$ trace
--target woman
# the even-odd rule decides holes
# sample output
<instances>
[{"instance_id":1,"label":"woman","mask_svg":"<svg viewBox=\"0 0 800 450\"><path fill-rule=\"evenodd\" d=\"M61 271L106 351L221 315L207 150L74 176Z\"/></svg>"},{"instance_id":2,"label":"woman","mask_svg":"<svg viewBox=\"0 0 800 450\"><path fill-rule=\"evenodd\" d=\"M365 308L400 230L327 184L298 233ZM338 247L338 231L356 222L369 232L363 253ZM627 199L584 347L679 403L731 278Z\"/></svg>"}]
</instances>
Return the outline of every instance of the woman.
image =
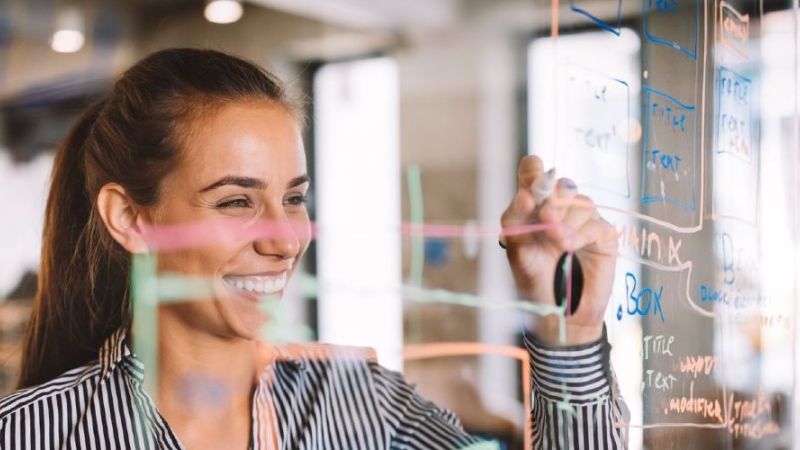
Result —
<instances>
[{"instance_id":1,"label":"woman","mask_svg":"<svg viewBox=\"0 0 800 450\"><path fill-rule=\"evenodd\" d=\"M367 354L321 346L279 347L259 342L259 332L268 318L258 307L258 299L268 294L280 296L310 240L309 218L304 203L309 182L301 137L301 115L276 78L248 62L211 50L173 49L152 54L125 72L107 97L87 110L72 129L57 156L47 206L39 290L25 343L19 391L0 401L0 445L3 449L98 448L237 449L256 448L381 449L385 448L446 449L465 448L478 440L464 433L455 416L422 399L400 375L378 366ZM569 247L577 249L586 275L580 309L567 320L566 342L558 339L558 318L549 315L533 325L533 338L527 342L533 367L535 396L532 414L535 448L559 447L583 441L585 448L620 448L625 444L621 429L614 426L623 405L613 390L602 318L612 286L617 236L570 180L560 180L552 198L540 206L533 201L532 184L543 173L541 161L530 156L519 163L518 192L501 220L506 227L541 222L568 224L541 233L505 236L509 261L521 294L539 303L554 304L552 286L557 257ZM143 382L148 372L130 348L132 320L129 280L132 254L151 251L148 230L177 224L219 221L247 226L262 219L276 225L279 232L251 239L237 236L186 249L158 253L158 271L210 279L209 298L159 307L157 392L146 392Z\"/></svg>"}]
</instances>

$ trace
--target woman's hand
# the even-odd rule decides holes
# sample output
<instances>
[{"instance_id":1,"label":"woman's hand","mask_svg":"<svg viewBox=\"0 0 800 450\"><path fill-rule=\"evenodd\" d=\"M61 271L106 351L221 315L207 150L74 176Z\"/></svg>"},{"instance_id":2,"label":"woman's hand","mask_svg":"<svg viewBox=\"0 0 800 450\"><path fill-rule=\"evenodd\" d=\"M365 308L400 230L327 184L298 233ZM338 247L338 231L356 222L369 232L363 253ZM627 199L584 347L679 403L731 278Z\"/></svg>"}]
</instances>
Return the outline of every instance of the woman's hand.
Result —
<instances>
[{"instance_id":1,"label":"woman's hand","mask_svg":"<svg viewBox=\"0 0 800 450\"><path fill-rule=\"evenodd\" d=\"M507 255L517 288L522 296L538 304L556 305L554 289L554 277L558 260L565 251L573 250L581 265L584 277L584 285L577 312L566 317L566 342L559 338L560 317L555 314L538 316L533 331L535 337L544 343L552 345L575 345L596 341L602 334L603 317L612 289L617 253L617 232L609 223L600 217L594 204L590 198L579 194L574 182L565 178L559 179L551 196L543 204L536 205L533 189L535 181L545 173L541 159L535 156L526 156L520 161L517 174L518 182L517 191L511 203L502 216L501 223L506 234L515 227L534 224L551 225L546 230L519 234L507 234L501 238L507 249Z\"/></svg>"}]
</instances>

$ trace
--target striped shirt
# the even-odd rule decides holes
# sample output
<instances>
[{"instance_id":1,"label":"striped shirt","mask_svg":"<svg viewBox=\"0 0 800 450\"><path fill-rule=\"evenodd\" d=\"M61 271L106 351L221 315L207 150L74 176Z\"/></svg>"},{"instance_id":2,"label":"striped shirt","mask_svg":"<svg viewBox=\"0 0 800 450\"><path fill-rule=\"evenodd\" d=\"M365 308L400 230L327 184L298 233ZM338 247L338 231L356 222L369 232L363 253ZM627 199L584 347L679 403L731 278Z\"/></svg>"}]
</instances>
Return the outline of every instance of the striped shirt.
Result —
<instances>
[{"instance_id":1,"label":"striped shirt","mask_svg":"<svg viewBox=\"0 0 800 450\"><path fill-rule=\"evenodd\" d=\"M498 448L466 433L454 414L422 398L401 374L382 368L363 350L314 345L305 354L276 362L259 376L253 392L250 449L481 449ZM18 391L0 400L0 449L180 449L184 447L143 388L144 367L128 346L125 333L117 332L105 342L95 363L73 369L44 384ZM625 429L616 427L618 422L627 420L625 407L618 395L608 363L609 346L604 338L589 345L553 349L526 339L526 347L531 357L533 446L537 449L621 449L626 447Z\"/></svg>"}]
</instances>

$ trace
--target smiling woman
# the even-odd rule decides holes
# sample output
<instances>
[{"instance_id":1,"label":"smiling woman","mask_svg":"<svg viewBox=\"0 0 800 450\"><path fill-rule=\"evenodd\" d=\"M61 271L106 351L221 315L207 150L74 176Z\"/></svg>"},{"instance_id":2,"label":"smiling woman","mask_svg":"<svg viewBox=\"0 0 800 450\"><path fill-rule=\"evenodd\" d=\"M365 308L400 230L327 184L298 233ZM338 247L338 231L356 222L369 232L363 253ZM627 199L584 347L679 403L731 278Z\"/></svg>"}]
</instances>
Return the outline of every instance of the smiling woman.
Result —
<instances>
[{"instance_id":1,"label":"smiling woman","mask_svg":"<svg viewBox=\"0 0 800 450\"><path fill-rule=\"evenodd\" d=\"M272 75L241 59L211 50L173 49L154 53L126 71L107 98L89 108L72 129L57 156L46 211L40 285L26 339L19 391L0 400L0 446L4 449L96 448L239 449L250 448L375 449L449 449L473 447L480 439L466 434L453 414L420 397L401 375L377 365L371 351L320 345L278 345L263 341L260 331L270 318L260 306L264 297L280 297L312 238L305 198L309 185L301 132L301 113ZM505 236L510 264L521 293L534 302L555 306L552 278L559 255L571 249L579 254L586 273L581 308L565 319L566 340L559 340L556 316L540 321L526 345L531 362L534 397L530 414L535 449L583 443L583 448L623 448L626 436L615 424L624 419L624 405L614 389L602 321L610 290L616 255L616 234L570 180L560 180L549 203L538 205L532 198L532 186L544 172L540 159L529 157L520 162L517 194L501 220L511 228L542 221L554 225L542 234ZM145 367L130 347L133 317L129 288L131 254L158 251L158 271L211 281L202 298L160 305L157 319L158 368ZM240 232L196 247L166 250L153 247L147 231L189 223L212 224L219 221L246 228L267 220L272 233L255 237ZM147 370L157 370L155 392L143 381Z\"/></svg>"}]
</instances>

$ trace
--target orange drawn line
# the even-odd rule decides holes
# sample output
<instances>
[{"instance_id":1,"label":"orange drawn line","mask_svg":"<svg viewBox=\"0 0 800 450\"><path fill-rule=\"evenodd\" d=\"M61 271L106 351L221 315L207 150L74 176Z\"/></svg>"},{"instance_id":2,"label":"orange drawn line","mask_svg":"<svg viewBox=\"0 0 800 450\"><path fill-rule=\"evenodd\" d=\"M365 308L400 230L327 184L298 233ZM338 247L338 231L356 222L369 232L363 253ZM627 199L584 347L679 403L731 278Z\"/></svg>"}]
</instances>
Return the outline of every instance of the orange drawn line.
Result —
<instances>
[{"instance_id":1,"label":"orange drawn line","mask_svg":"<svg viewBox=\"0 0 800 450\"><path fill-rule=\"evenodd\" d=\"M559 0L551 0L551 38L557 38L559 33Z\"/></svg>"}]
</instances>

